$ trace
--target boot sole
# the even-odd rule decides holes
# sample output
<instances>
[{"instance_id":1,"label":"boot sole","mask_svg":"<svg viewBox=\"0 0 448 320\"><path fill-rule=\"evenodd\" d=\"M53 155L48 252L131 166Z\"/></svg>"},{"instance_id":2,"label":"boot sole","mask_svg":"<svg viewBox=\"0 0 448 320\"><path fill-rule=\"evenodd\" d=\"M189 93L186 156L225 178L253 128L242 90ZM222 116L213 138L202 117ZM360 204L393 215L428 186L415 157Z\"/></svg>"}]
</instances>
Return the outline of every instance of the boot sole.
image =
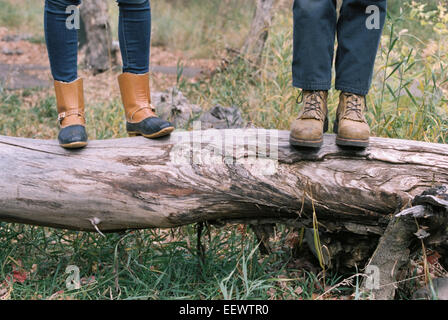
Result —
<instances>
[{"instance_id":1,"label":"boot sole","mask_svg":"<svg viewBox=\"0 0 448 320\"><path fill-rule=\"evenodd\" d=\"M151 134L144 134L137 132L128 132L128 135L131 137L139 136L143 136L147 138L156 138L168 135L176 128L173 127L167 127L155 133Z\"/></svg>"},{"instance_id":2,"label":"boot sole","mask_svg":"<svg viewBox=\"0 0 448 320\"><path fill-rule=\"evenodd\" d=\"M65 144L60 144L61 147L68 149L77 149L85 147L88 143L86 142L71 142L73 143Z\"/></svg>"},{"instance_id":3,"label":"boot sole","mask_svg":"<svg viewBox=\"0 0 448 320\"><path fill-rule=\"evenodd\" d=\"M297 147L301 147L320 148L323 144L323 138L319 140L314 141L297 139L290 136L290 144L293 146Z\"/></svg>"},{"instance_id":4,"label":"boot sole","mask_svg":"<svg viewBox=\"0 0 448 320\"><path fill-rule=\"evenodd\" d=\"M361 140L349 139L345 139L338 137L336 137L336 144L340 146L355 147L365 148L369 146L369 140Z\"/></svg>"}]
</instances>

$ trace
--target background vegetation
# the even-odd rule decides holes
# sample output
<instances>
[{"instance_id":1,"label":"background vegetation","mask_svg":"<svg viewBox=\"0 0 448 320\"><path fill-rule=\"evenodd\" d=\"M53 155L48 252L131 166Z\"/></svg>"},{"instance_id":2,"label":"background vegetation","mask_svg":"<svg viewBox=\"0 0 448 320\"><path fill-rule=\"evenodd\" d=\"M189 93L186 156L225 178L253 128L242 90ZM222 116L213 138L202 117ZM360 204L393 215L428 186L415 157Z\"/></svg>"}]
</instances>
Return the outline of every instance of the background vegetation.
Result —
<instances>
[{"instance_id":1,"label":"background vegetation","mask_svg":"<svg viewBox=\"0 0 448 320\"><path fill-rule=\"evenodd\" d=\"M296 235L295 231L281 227L277 229L273 254L269 257L260 257L254 235L244 226L211 229L207 238L205 260L201 260L196 251L196 233L193 226L169 230L151 230L105 235L63 231L46 228L0 223L0 297L19 299L128 299L135 298L168 299L172 298L209 299L234 298L263 299L313 299L348 275L327 274L324 281L321 273L304 271L302 263L292 254L291 241ZM406 1L390 0L388 18L377 59L372 89L368 97L368 118L374 135L442 143L448 143L448 15L446 0ZM296 116L300 107L296 102L298 91L291 86L292 30L291 1L279 1L272 28L263 57L261 68L254 69L249 62L243 60L221 69L211 77L205 77L193 82L180 77L176 83L192 102L208 108L218 103L225 106L235 105L241 108L245 119L259 127L289 129L289 124ZM248 30L254 7L252 1L228 0L189 0L187 5L181 0L152 0L153 47L163 47L167 50L181 50L190 57L220 60L228 57L227 48L240 49ZM41 138L55 138L57 131L55 101L51 90L28 90L8 91L0 89L0 134ZM0 25L13 31L32 33L32 42L43 43L42 14L43 1L27 0L0 0ZM90 137L99 139L125 136L121 107L117 95L111 99L87 101L87 107ZM80 267L83 284L81 290L69 291L65 286L67 264ZM342 286L324 297L353 298L352 286ZM334 118L339 93L332 90L329 97L330 117ZM115 34L117 9L111 0L112 28Z\"/></svg>"}]
</instances>

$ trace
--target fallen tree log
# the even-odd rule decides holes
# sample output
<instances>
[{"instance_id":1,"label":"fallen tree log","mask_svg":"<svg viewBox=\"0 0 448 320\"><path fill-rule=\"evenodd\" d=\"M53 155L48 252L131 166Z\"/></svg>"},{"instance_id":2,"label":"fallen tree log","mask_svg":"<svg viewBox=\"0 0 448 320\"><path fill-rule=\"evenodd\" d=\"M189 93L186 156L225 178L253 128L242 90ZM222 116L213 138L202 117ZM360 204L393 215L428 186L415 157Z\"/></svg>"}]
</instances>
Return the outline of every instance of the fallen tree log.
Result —
<instances>
[{"instance_id":1,"label":"fallen tree log","mask_svg":"<svg viewBox=\"0 0 448 320\"><path fill-rule=\"evenodd\" d=\"M283 223L311 227L313 209L322 228L329 231L344 231L366 235L371 234L382 235L392 216L406 206L417 195L437 184L448 185L448 145L380 138L372 138L370 147L365 150L341 149L334 144L334 135L326 135L324 146L318 151L292 149L288 142L288 132L234 129L178 132L167 138L150 140L139 137L90 142L87 148L77 151L68 151L59 147L56 141L38 140L0 136L0 221L15 222L79 230L108 232L128 229L160 227L173 227L204 221L216 223L239 222L254 224L261 223ZM257 138L268 142L266 148L253 141Z\"/></svg>"}]
</instances>

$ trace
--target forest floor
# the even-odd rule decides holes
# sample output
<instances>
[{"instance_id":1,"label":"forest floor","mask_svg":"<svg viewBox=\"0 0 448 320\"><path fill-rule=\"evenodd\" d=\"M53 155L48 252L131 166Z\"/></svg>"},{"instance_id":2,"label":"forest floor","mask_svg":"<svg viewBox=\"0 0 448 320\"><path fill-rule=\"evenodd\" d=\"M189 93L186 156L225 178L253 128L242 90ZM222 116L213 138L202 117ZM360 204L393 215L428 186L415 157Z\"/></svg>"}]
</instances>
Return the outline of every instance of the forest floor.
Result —
<instances>
[{"instance_id":1,"label":"forest floor","mask_svg":"<svg viewBox=\"0 0 448 320\"><path fill-rule=\"evenodd\" d=\"M0 27L0 80L5 89L30 89L39 88L52 90L50 67L45 43L35 42L30 34L18 33L5 27ZM151 86L153 91L163 91L177 85L179 68L182 68L182 76L193 82L203 75L211 72L219 66L220 61L216 59L202 59L186 57L181 51L160 47L151 47ZM81 64L79 70L79 76L84 79L86 100L94 102L104 101L118 96L119 92L116 78L121 72L119 63L121 56L119 51L114 60L115 64L111 69L95 76ZM84 56L84 51L80 51L78 59L83 62Z\"/></svg>"}]
</instances>

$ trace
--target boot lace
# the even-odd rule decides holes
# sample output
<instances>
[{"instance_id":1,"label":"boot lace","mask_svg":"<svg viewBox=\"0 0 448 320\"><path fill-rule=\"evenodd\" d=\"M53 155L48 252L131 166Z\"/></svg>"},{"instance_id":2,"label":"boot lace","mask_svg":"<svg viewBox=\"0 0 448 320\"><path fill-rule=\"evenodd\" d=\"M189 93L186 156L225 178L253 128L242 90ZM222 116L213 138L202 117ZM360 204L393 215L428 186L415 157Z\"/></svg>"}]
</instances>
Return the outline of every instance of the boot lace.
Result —
<instances>
[{"instance_id":1,"label":"boot lace","mask_svg":"<svg viewBox=\"0 0 448 320\"><path fill-rule=\"evenodd\" d=\"M355 119L360 121L364 121L363 110L364 112L363 107L361 99L358 95L349 93L344 93L344 94L347 98L347 102L344 117L347 117ZM365 98L364 96L364 100L365 102Z\"/></svg>"},{"instance_id":2,"label":"boot lace","mask_svg":"<svg viewBox=\"0 0 448 320\"><path fill-rule=\"evenodd\" d=\"M322 111L321 101L324 99L322 95L322 91L310 91L305 100L302 114L301 114L300 118L307 117L315 118L316 116L320 119L324 119L323 109ZM300 96L300 101L297 102L300 103L304 100L304 95L303 90L298 98L298 100Z\"/></svg>"}]
</instances>

